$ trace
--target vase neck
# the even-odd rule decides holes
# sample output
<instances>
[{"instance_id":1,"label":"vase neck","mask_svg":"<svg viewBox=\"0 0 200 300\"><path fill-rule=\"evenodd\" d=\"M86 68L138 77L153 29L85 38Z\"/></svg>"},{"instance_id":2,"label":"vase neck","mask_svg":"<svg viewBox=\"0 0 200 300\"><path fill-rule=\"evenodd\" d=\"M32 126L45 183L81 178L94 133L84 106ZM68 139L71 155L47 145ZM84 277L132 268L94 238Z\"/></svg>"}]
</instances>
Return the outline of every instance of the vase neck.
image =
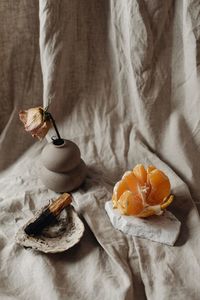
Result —
<instances>
[{"instance_id":1,"label":"vase neck","mask_svg":"<svg viewBox=\"0 0 200 300\"><path fill-rule=\"evenodd\" d=\"M65 144L65 140L61 138L57 139L59 138L53 138L52 136L51 140L52 138L52 142L55 146L60 147L58 146L63 146Z\"/></svg>"}]
</instances>

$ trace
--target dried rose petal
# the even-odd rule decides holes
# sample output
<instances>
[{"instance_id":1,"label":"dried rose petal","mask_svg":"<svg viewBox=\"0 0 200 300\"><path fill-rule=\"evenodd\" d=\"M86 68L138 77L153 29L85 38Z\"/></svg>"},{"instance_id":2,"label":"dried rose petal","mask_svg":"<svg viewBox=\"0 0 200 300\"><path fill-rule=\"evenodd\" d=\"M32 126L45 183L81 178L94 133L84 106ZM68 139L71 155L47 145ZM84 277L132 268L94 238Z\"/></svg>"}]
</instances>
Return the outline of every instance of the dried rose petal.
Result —
<instances>
[{"instance_id":1,"label":"dried rose petal","mask_svg":"<svg viewBox=\"0 0 200 300\"><path fill-rule=\"evenodd\" d=\"M19 117L20 119L23 123L26 131L32 133L30 134L34 137L36 137L40 140L45 137L48 131L51 126L51 121L49 120L45 120L44 115L44 109L41 107L37 107L35 108L31 108L27 110L19 112Z\"/></svg>"}]
</instances>

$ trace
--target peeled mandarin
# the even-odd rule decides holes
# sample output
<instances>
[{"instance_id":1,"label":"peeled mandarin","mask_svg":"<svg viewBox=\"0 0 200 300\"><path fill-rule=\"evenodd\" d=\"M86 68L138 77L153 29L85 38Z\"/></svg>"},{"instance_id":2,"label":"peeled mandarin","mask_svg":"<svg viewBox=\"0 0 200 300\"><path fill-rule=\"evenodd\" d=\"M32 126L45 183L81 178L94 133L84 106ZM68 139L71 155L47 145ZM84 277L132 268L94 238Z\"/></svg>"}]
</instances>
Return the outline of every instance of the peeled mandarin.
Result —
<instances>
[{"instance_id":1,"label":"peeled mandarin","mask_svg":"<svg viewBox=\"0 0 200 300\"><path fill-rule=\"evenodd\" d=\"M169 196L170 192L170 183L168 178L162 171L155 169L148 174L148 179L151 186L151 191L146 201L149 205L154 205L161 204L166 197Z\"/></svg>"},{"instance_id":2,"label":"peeled mandarin","mask_svg":"<svg viewBox=\"0 0 200 300\"><path fill-rule=\"evenodd\" d=\"M144 208L141 198L137 195L134 195L130 190L129 192L128 190L123 193L118 201L118 207L122 214L129 215L138 215Z\"/></svg>"},{"instance_id":3,"label":"peeled mandarin","mask_svg":"<svg viewBox=\"0 0 200 300\"><path fill-rule=\"evenodd\" d=\"M118 208L122 214L135 216L142 217L147 217L154 214L158 214L159 210L161 210L168 206L172 201L174 197L169 197L171 199L169 202L168 197L170 195L170 185L169 178L161 171L157 169L152 165L148 166L146 170L142 164L139 164L134 167L133 171L126 171L121 180L115 185L112 198L114 208Z\"/></svg>"},{"instance_id":4,"label":"peeled mandarin","mask_svg":"<svg viewBox=\"0 0 200 300\"><path fill-rule=\"evenodd\" d=\"M136 176L139 181L141 185L145 185L145 184L147 180L147 172L142 164L139 164L135 166L133 170L134 175Z\"/></svg>"}]
</instances>

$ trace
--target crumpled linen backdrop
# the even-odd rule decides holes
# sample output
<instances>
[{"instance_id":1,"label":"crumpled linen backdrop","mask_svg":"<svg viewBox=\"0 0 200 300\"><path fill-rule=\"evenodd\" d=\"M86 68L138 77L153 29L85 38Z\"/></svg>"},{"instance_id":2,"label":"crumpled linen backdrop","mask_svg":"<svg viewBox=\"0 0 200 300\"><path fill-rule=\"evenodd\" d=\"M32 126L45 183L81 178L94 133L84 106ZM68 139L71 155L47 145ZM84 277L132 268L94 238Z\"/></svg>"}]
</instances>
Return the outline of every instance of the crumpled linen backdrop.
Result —
<instances>
[{"instance_id":1,"label":"crumpled linen backdrop","mask_svg":"<svg viewBox=\"0 0 200 300\"><path fill-rule=\"evenodd\" d=\"M195 1L101 0L69 1L53 0L27 1L1 0L0 5L0 99L1 103L0 120L0 299L62 300L119 299L153 300L184 299L198 300L200 296L200 223L198 209L200 193L199 179L200 173L199 155L200 133L199 65L200 61L200 1ZM74 194L74 205L85 223L85 233L79 244L63 254L47 255L24 249L14 243L14 236L17 230L34 212L56 194L44 187L38 176L40 153L46 142L36 143L26 134L18 120L18 111L41 104L47 105L51 101L50 110L56 119L62 136L77 143L89 170L85 185ZM113 228L104 210L105 201L110 199L113 186L126 169L130 169L138 162L146 164L153 164L167 173L171 181L176 200L170 209L182 223L181 233L175 246L171 247L141 239L128 237Z\"/></svg>"}]
</instances>

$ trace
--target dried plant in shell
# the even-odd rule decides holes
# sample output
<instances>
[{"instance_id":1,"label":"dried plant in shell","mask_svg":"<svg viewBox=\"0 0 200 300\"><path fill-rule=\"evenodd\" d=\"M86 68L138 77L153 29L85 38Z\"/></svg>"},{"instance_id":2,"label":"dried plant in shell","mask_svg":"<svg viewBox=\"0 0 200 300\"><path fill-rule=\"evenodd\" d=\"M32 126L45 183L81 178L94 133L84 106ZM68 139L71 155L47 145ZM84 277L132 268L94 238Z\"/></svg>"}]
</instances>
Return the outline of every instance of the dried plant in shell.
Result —
<instances>
[{"instance_id":1,"label":"dried plant in shell","mask_svg":"<svg viewBox=\"0 0 200 300\"><path fill-rule=\"evenodd\" d=\"M24 226L19 229L15 237L15 241L22 246L26 248L30 248L47 253L56 253L65 251L73 246L79 242L84 232L84 224L78 216L71 204L70 206L63 210L58 218L58 222L49 226L44 229L40 235L36 236L31 236L26 234L24 230L30 223L36 220L41 213L45 210L47 206L38 211L33 218L28 221Z\"/></svg>"}]
</instances>

